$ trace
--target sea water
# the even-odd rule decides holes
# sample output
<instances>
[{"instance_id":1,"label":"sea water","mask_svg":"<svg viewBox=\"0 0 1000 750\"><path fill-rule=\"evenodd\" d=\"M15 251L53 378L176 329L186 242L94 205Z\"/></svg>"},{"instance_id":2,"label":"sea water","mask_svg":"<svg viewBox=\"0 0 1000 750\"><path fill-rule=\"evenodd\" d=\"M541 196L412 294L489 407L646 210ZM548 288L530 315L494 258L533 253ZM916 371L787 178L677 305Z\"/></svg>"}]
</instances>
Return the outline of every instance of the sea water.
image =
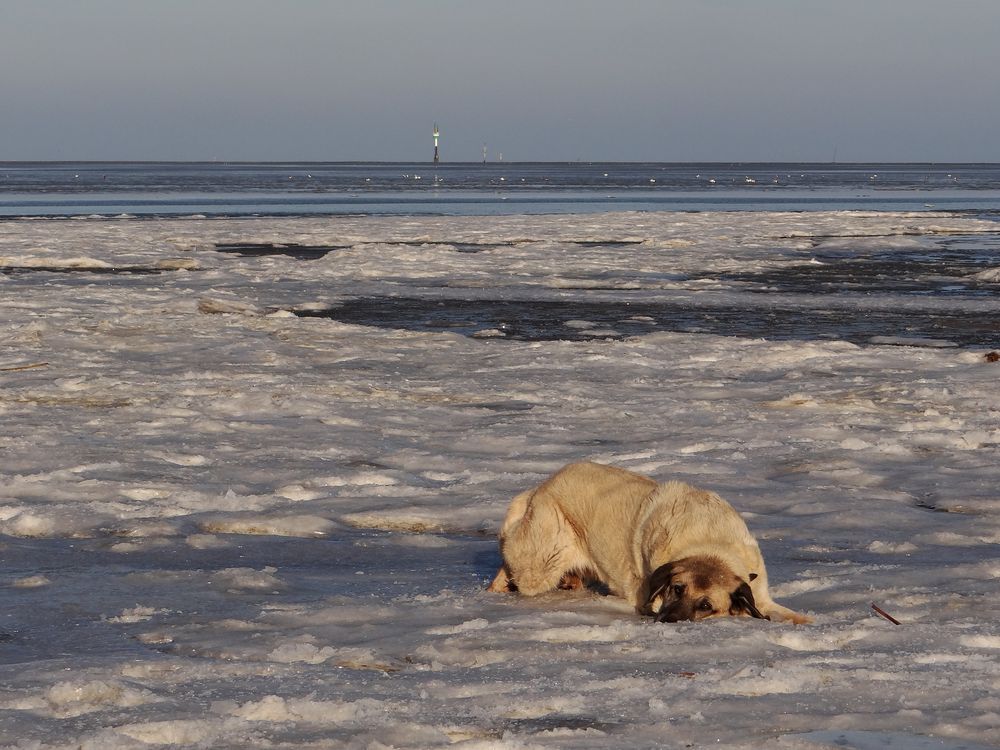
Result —
<instances>
[{"instance_id":1,"label":"sea water","mask_svg":"<svg viewBox=\"0 0 1000 750\"><path fill-rule=\"evenodd\" d=\"M269 216L359 214L431 214L458 215L602 212L612 210L672 210L695 211L730 210L948 210L991 211L1000 208L1000 164L633 163L313 163L177 163L45 162L41 163L0 163L0 216L172 215Z\"/></svg>"}]
</instances>

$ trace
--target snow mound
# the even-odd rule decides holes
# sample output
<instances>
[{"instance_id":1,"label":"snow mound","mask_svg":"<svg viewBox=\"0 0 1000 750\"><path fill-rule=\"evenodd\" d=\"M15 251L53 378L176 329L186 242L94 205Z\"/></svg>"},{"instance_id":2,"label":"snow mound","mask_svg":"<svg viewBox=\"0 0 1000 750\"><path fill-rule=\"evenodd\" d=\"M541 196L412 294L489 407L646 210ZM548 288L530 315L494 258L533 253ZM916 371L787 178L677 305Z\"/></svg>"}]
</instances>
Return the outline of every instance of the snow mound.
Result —
<instances>
[{"instance_id":1,"label":"snow mound","mask_svg":"<svg viewBox=\"0 0 1000 750\"><path fill-rule=\"evenodd\" d=\"M199 521L199 528L207 535L219 534L268 535L300 537L316 537L328 534L336 525L332 520L318 516L304 515L271 516L265 515L244 515L210 517Z\"/></svg>"},{"instance_id":2,"label":"snow mound","mask_svg":"<svg viewBox=\"0 0 1000 750\"><path fill-rule=\"evenodd\" d=\"M252 721L282 722L299 721L315 724L328 725L363 722L384 716L387 707L381 701L366 699L353 702L319 701L302 698L284 698L277 695L267 695L259 700L241 704L229 711L230 715Z\"/></svg>"},{"instance_id":3,"label":"snow mound","mask_svg":"<svg viewBox=\"0 0 1000 750\"><path fill-rule=\"evenodd\" d=\"M1000 268L990 268L971 275L970 278L974 279L981 282L990 283L1000 283Z\"/></svg>"}]
</instances>

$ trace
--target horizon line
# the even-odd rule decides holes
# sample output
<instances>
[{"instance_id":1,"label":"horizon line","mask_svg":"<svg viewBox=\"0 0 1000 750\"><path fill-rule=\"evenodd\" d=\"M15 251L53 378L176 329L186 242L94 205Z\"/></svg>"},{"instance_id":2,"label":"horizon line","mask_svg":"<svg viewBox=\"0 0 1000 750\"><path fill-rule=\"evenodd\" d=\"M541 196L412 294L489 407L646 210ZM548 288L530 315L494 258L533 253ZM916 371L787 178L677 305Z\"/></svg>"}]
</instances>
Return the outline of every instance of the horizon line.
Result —
<instances>
[{"instance_id":1,"label":"horizon line","mask_svg":"<svg viewBox=\"0 0 1000 750\"><path fill-rule=\"evenodd\" d=\"M450 166L461 166L500 167L514 165L651 165L724 165L741 166L764 165L802 165L832 167L845 166L876 165L935 166L1000 165L1000 161L953 161L949 160L897 161L864 160L850 161L794 160L670 160L666 161L648 160L552 160L458 161L396 160L373 160L357 159L335 160L283 159L105 159L0 159L0 165L109 164L171 164L228 165L284 165L288 164L333 165L390 165L394 164L424 166L435 168L446 168Z\"/></svg>"}]
</instances>

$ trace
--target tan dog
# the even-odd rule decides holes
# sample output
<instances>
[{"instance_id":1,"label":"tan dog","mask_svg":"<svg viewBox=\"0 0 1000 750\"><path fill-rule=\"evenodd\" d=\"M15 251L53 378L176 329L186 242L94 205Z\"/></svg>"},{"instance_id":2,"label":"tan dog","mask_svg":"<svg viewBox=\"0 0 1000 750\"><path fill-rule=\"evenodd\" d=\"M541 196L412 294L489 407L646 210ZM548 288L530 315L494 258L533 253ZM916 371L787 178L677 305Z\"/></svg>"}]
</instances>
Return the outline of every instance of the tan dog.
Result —
<instances>
[{"instance_id":1,"label":"tan dog","mask_svg":"<svg viewBox=\"0 0 1000 750\"><path fill-rule=\"evenodd\" d=\"M662 484L623 469L592 463L577 463L566 466L537 487L513 498L499 537L504 563L488 590L500 592L515 591L531 596L555 589L598 583L626 600L641 614L652 615L660 622L699 620L714 616L737 615L801 623L811 622L810 618L775 603L769 595L767 573L756 541L737 512L718 495L675 481Z\"/></svg>"}]
</instances>

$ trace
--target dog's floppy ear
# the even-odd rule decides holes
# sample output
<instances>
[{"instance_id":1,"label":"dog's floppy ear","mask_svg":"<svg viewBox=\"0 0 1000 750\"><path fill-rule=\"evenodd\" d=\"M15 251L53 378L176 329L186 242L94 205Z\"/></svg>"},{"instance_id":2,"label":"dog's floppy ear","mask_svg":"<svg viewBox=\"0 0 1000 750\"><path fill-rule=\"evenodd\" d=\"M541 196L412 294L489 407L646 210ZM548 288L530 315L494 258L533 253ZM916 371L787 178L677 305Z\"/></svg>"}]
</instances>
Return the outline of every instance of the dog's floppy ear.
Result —
<instances>
[{"instance_id":1,"label":"dog's floppy ear","mask_svg":"<svg viewBox=\"0 0 1000 750\"><path fill-rule=\"evenodd\" d=\"M752 591L747 582L742 582L735 591L731 593L731 613L745 612L756 618L769 620L770 618L764 615L757 609Z\"/></svg>"},{"instance_id":2,"label":"dog's floppy ear","mask_svg":"<svg viewBox=\"0 0 1000 750\"><path fill-rule=\"evenodd\" d=\"M673 576L673 567L671 563L667 563L654 570L650 575L648 582L648 588L649 592L645 606L646 611L650 611L650 605L655 598L663 594L666 589L670 584Z\"/></svg>"}]
</instances>

